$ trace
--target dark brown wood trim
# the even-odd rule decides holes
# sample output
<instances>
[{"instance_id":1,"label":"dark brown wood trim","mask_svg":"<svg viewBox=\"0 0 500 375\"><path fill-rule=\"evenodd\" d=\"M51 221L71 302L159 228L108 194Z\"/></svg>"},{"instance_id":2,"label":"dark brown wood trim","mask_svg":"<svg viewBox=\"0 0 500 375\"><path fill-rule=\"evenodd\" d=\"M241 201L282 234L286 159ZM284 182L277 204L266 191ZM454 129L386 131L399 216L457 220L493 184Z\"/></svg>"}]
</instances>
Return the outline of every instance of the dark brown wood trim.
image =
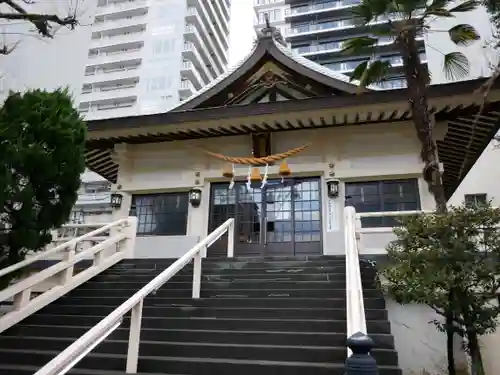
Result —
<instances>
[{"instance_id":1,"label":"dark brown wood trim","mask_svg":"<svg viewBox=\"0 0 500 375\"><path fill-rule=\"evenodd\" d=\"M275 102L267 103L251 103L253 104L194 110L176 111L158 114L117 118L91 121L88 122L88 131L95 131L113 129L126 129L169 124L172 125L186 122L205 121L245 116L251 116L311 110L318 110L330 108L339 108L378 104L385 104L393 102L400 105L406 103L407 94L406 89L393 90L363 93L359 95L345 96L334 96ZM471 105L474 101L473 93L487 80L481 77L481 79L431 86L429 92L429 99L467 94L471 94ZM500 89L500 83L497 79L493 89ZM454 108L458 111L462 108Z\"/></svg>"}]
</instances>

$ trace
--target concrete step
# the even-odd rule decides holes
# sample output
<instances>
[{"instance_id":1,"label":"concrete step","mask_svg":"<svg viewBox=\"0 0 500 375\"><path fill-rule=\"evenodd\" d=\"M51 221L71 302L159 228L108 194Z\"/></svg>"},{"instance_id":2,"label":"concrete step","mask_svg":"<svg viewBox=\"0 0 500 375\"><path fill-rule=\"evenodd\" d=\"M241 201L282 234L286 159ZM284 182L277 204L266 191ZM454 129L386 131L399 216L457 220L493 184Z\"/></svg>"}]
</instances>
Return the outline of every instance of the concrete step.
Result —
<instances>
[{"instance_id":1,"label":"concrete step","mask_svg":"<svg viewBox=\"0 0 500 375\"><path fill-rule=\"evenodd\" d=\"M221 343L204 343L180 341L150 341L142 339L140 346L140 357L162 357L168 352L168 356L188 358L195 357L208 359L221 357L229 359L238 359L260 361L306 362L315 363L343 362L347 354L346 346L320 346L290 345L250 344L246 343L236 344L231 342ZM61 337L38 337L29 336L25 337L0 337L0 353L4 350L26 350L43 352L48 351L62 351L73 342L73 338ZM93 353L112 354L120 355L127 352L128 340L108 339L93 350ZM393 350L383 349L378 349L371 352L379 365L397 365L397 356L392 355Z\"/></svg>"},{"instance_id":2,"label":"concrete step","mask_svg":"<svg viewBox=\"0 0 500 375\"><path fill-rule=\"evenodd\" d=\"M13 365L6 365L0 364L0 375L32 375L42 367L39 366ZM72 375L130 375L123 371L97 370L81 369L73 369L66 373ZM173 375L175 374L157 373L148 373L142 372L135 375Z\"/></svg>"},{"instance_id":3,"label":"concrete step","mask_svg":"<svg viewBox=\"0 0 500 375\"><path fill-rule=\"evenodd\" d=\"M222 357L218 358L182 357L172 357L163 355L159 357L149 356L141 356L139 360L138 371L143 372L161 373L170 372L185 374L216 374L227 375L237 373L241 375L254 375L258 373L262 375L301 375L305 374L316 375L344 375L344 364L326 363L317 363L293 361L272 361L241 359L233 359ZM0 358L3 358L4 364L12 364L23 363L28 356L33 366L40 366L56 356L59 351L35 351L27 349L1 349ZM125 366L126 360L125 355L113 354L91 353L80 361L77 368L121 371ZM397 367L390 366L380 368L384 375L402 375Z\"/></svg>"},{"instance_id":4,"label":"concrete step","mask_svg":"<svg viewBox=\"0 0 500 375\"><path fill-rule=\"evenodd\" d=\"M146 298L144 302L145 306L182 306L205 307L235 307L244 308L244 307L255 308L346 308L345 296L342 298L292 298L288 297L274 298L270 297L266 298L203 298L195 300L188 298L166 298L155 295ZM67 305L78 306L94 304L104 306L111 306L115 307L124 302L126 297L107 296L75 297L67 295L54 302L55 305ZM381 298L365 298L364 304L366 309L385 309L385 301Z\"/></svg>"},{"instance_id":5,"label":"concrete step","mask_svg":"<svg viewBox=\"0 0 500 375\"><path fill-rule=\"evenodd\" d=\"M343 375L347 349L345 345L347 326L346 316L345 257L289 257L218 259L203 259L201 299L192 300L192 264L188 265L157 291L146 298L143 312L138 375L165 375L169 374L198 375L251 375ZM121 262L0 335L0 375L31 375L169 266L174 260L158 259L140 259ZM401 375L383 297L376 287L374 270L363 266L362 275L368 333L377 344L372 354L379 364L381 375ZM124 375L131 314L127 314L119 328L78 363L69 374L80 375ZM82 269L86 262L77 265Z\"/></svg>"},{"instance_id":6,"label":"concrete step","mask_svg":"<svg viewBox=\"0 0 500 375\"><path fill-rule=\"evenodd\" d=\"M181 329L157 329L147 328L141 330L141 339L147 341L163 341L209 343L226 343L263 345L334 346L345 346L346 334L342 332L306 332L235 330ZM28 336L39 337L58 337L62 329L66 338L76 339L88 331L88 327L84 326L22 325L14 326L1 336L10 337ZM374 340L376 348L389 349L394 349L394 340L391 334L372 334L370 338ZM128 328L119 328L110 335L109 339L120 340L127 340L129 333Z\"/></svg>"},{"instance_id":7,"label":"concrete step","mask_svg":"<svg viewBox=\"0 0 500 375\"><path fill-rule=\"evenodd\" d=\"M178 317L215 318L276 319L280 318L284 320L293 319L300 319L321 320L325 319L346 320L346 310L344 307L338 308L280 308L258 307L251 308L247 307L206 307L184 306L145 306L143 309L143 317ZM116 307L112 306L94 305L81 305L79 306L71 305L52 304L40 311L45 314L62 315L83 315L100 316L104 317L112 312ZM365 315L368 320L382 320L387 319L387 313L385 309L365 309Z\"/></svg>"},{"instance_id":8,"label":"concrete step","mask_svg":"<svg viewBox=\"0 0 500 375\"><path fill-rule=\"evenodd\" d=\"M250 281L219 281L221 282L206 281L202 283L202 289L236 289L240 290L251 289L338 289L345 289L345 280L327 281L279 281L254 280ZM79 289L97 289L101 291L112 289L133 289L138 290L148 282L136 282L133 280L124 279L119 281L97 282L92 280L82 285ZM192 288L192 282L181 282L169 281L159 289L164 290L172 289L176 290L181 289L188 289Z\"/></svg>"},{"instance_id":9,"label":"concrete step","mask_svg":"<svg viewBox=\"0 0 500 375\"><path fill-rule=\"evenodd\" d=\"M336 273L332 272L328 273L313 273L309 274L301 273L251 273L247 274L240 272L239 273L219 274L202 274L202 282L218 282L222 281L229 282L237 281L242 282L255 282L256 280L265 281L345 281L346 277L346 273ZM139 282L148 282L161 273L161 271L147 273L136 273L128 274L124 273L104 274L99 275L92 280L99 282L110 282L123 280L125 278L130 281ZM179 273L169 280L172 282L192 282L193 277L192 273Z\"/></svg>"},{"instance_id":10,"label":"concrete step","mask_svg":"<svg viewBox=\"0 0 500 375\"><path fill-rule=\"evenodd\" d=\"M345 298L346 292L344 288L316 289L306 289L282 288L262 289L255 285L254 289L210 289L202 288L201 293L201 298L299 298ZM91 288L79 287L67 295L74 297L105 297L110 296L130 298L140 287L140 285L135 288L125 285L125 287L114 289L110 288L106 289L100 289L96 287ZM188 298L192 296L192 285L184 285L185 289L179 289L163 288L157 291L153 296L167 298ZM380 291L376 289L365 289L363 291L365 298L379 298L381 295Z\"/></svg>"},{"instance_id":11,"label":"concrete step","mask_svg":"<svg viewBox=\"0 0 500 375\"><path fill-rule=\"evenodd\" d=\"M221 318L177 317L143 317L142 324L143 328L161 329L224 330L266 331L311 332L346 332L347 325L345 320L325 319L320 320L300 319L280 319ZM90 315L76 315L46 314L41 312L29 317L22 323L25 325L84 326L89 327L93 326L101 320L103 315L92 316ZM387 321L375 320L377 321L367 321L368 333L373 333L390 334L390 323ZM127 327L129 322L129 318L125 317L123 326Z\"/></svg>"}]
</instances>

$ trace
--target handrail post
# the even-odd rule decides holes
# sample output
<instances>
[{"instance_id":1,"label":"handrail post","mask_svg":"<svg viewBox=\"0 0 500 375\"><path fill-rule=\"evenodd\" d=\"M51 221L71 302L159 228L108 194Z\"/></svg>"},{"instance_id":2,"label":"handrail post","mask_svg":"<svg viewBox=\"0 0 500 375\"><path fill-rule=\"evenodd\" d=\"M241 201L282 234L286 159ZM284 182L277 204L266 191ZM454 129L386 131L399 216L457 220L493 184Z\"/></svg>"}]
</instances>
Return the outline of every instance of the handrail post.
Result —
<instances>
[{"instance_id":1,"label":"handrail post","mask_svg":"<svg viewBox=\"0 0 500 375\"><path fill-rule=\"evenodd\" d=\"M137 217L131 216L127 220L126 227L125 225L124 231L127 237L123 244L123 246L119 249L125 252L125 258L133 258L135 246L137 229L138 221Z\"/></svg>"},{"instance_id":2,"label":"handrail post","mask_svg":"<svg viewBox=\"0 0 500 375\"><path fill-rule=\"evenodd\" d=\"M140 335L141 331L142 319L143 305L144 301L142 298L132 309L130 323L128 348L127 355L126 368L126 372L133 374L137 373L138 365L139 353Z\"/></svg>"},{"instance_id":3,"label":"handrail post","mask_svg":"<svg viewBox=\"0 0 500 375\"><path fill-rule=\"evenodd\" d=\"M192 299L196 299L200 298L201 286L202 263L202 251L206 251L206 247L202 250L198 251L193 260L194 265L193 268L193 276L192 295Z\"/></svg>"},{"instance_id":4,"label":"handrail post","mask_svg":"<svg viewBox=\"0 0 500 375\"><path fill-rule=\"evenodd\" d=\"M233 218L228 228L228 246L227 244L228 250L227 257L229 258L233 258L234 256L234 241L235 237L234 235L235 227L234 220Z\"/></svg>"},{"instance_id":5,"label":"handrail post","mask_svg":"<svg viewBox=\"0 0 500 375\"><path fill-rule=\"evenodd\" d=\"M19 293L14 296L13 305L14 310L20 310L23 308L30 302L31 298L31 294L32 288L28 288Z\"/></svg>"},{"instance_id":6,"label":"handrail post","mask_svg":"<svg viewBox=\"0 0 500 375\"><path fill-rule=\"evenodd\" d=\"M74 265L71 265L71 266L67 268L62 272L60 282L63 285L69 282L73 276L74 272ZM72 245L67 251L65 255L64 253L63 261L69 261L73 259L75 257L77 244L74 245Z\"/></svg>"},{"instance_id":7,"label":"handrail post","mask_svg":"<svg viewBox=\"0 0 500 375\"><path fill-rule=\"evenodd\" d=\"M376 360L370 354L371 349L374 347L374 343L372 339L363 332L358 332L347 338L347 345L349 349L353 354L347 357L345 364L345 375L379 375L378 366Z\"/></svg>"}]
</instances>

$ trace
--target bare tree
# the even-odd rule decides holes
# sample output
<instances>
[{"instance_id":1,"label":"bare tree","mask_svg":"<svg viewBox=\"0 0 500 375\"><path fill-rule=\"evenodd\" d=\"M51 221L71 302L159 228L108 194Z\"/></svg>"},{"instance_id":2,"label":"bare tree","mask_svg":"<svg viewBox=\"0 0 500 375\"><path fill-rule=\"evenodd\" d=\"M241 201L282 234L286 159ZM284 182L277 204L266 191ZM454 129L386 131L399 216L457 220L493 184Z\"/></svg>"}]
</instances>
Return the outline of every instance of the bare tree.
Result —
<instances>
[{"instance_id":1,"label":"bare tree","mask_svg":"<svg viewBox=\"0 0 500 375\"><path fill-rule=\"evenodd\" d=\"M50 14L31 12L29 6L35 4L35 0L0 0L0 6L7 5L0 8L0 19L11 21L25 21L34 26L39 36L46 38L53 38L55 33L54 26L66 27L72 29L73 29L78 25L76 5L74 9L68 10L68 15L63 17L56 14ZM10 44L4 43L4 45L0 45L0 54L9 54L16 47L17 43Z\"/></svg>"}]
</instances>

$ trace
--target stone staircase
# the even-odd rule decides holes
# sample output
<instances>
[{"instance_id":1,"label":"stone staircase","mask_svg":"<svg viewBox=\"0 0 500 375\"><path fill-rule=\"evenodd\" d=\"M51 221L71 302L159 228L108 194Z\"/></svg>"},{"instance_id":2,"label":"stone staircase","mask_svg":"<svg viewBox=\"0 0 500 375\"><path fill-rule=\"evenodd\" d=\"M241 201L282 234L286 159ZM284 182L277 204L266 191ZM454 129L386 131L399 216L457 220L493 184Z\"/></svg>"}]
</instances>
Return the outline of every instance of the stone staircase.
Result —
<instances>
[{"instance_id":1,"label":"stone staircase","mask_svg":"<svg viewBox=\"0 0 500 375\"><path fill-rule=\"evenodd\" d=\"M318 256L309 258L203 259L202 299L191 300L192 270L190 264L153 295L146 297L143 314L138 374L245 375L342 375L347 352L345 344L346 336L345 257ZM172 263L170 260L137 259L123 261L0 335L0 375L31 375ZM373 271L363 267L364 295L368 332L377 346L372 352L380 368L380 375L401 375L383 299L374 285ZM129 317L122 325L74 367L68 374L124 375L125 371Z\"/></svg>"}]
</instances>

